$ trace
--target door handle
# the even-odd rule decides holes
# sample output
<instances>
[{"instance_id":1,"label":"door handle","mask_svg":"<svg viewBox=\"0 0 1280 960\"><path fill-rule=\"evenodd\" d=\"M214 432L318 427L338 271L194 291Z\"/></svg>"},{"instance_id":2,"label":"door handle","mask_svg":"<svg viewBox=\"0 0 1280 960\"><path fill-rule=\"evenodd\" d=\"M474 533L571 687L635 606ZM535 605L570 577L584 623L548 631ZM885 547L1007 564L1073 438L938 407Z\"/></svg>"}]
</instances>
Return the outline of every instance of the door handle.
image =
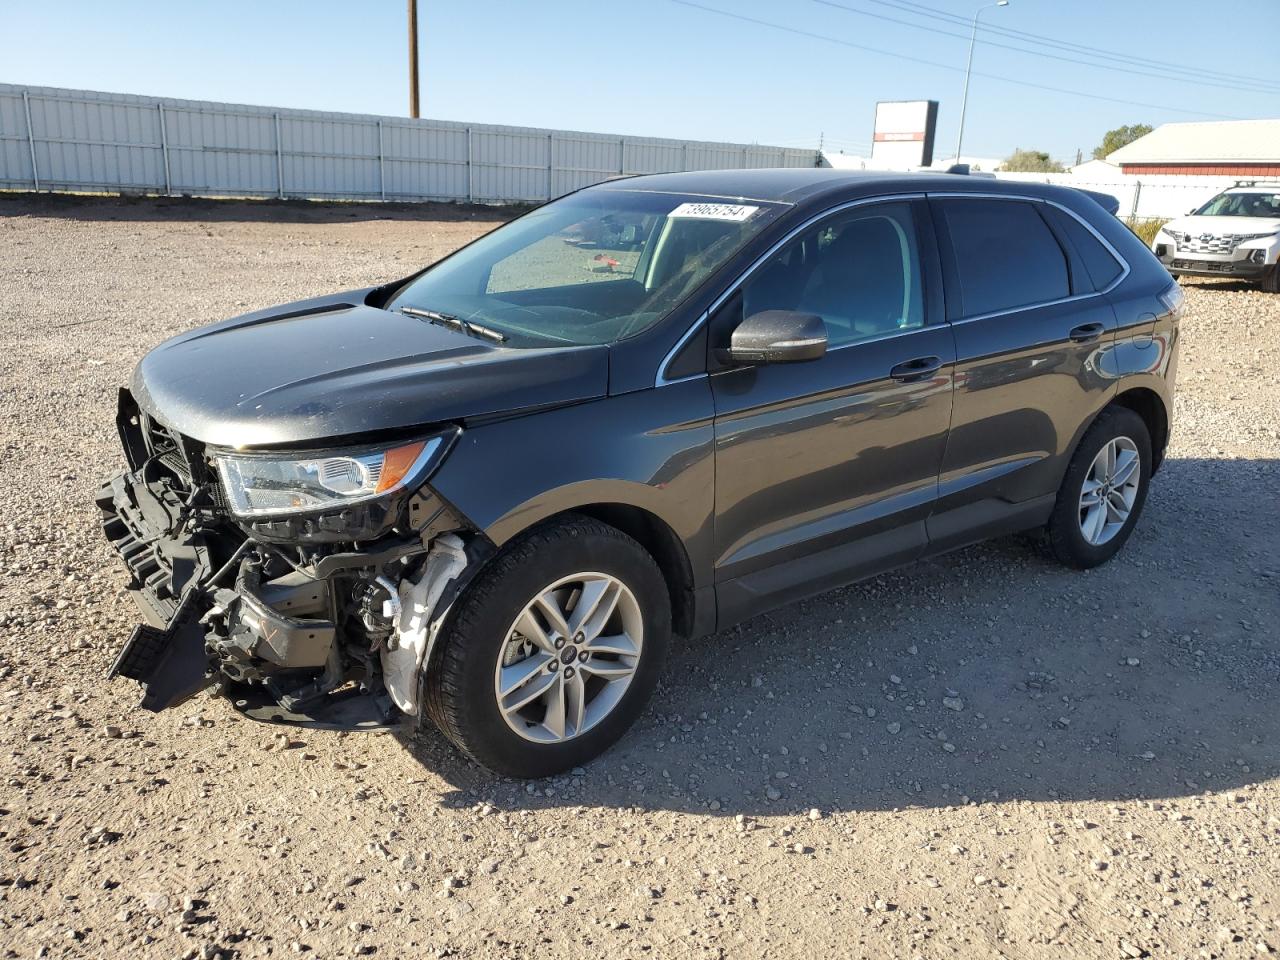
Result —
<instances>
[{"instance_id":1,"label":"door handle","mask_svg":"<svg viewBox=\"0 0 1280 960\"><path fill-rule=\"evenodd\" d=\"M1080 343L1088 342L1096 339L1101 336L1105 329L1102 323L1095 322L1079 325L1071 329L1069 333L1069 337L1072 341Z\"/></svg>"},{"instance_id":2,"label":"door handle","mask_svg":"<svg viewBox=\"0 0 1280 960\"><path fill-rule=\"evenodd\" d=\"M927 356L905 361L892 367L889 373L890 377L901 382L913 382L929 378L936 374L942 367L942 358L935 356Z\"/></svg>"}]
</instances>

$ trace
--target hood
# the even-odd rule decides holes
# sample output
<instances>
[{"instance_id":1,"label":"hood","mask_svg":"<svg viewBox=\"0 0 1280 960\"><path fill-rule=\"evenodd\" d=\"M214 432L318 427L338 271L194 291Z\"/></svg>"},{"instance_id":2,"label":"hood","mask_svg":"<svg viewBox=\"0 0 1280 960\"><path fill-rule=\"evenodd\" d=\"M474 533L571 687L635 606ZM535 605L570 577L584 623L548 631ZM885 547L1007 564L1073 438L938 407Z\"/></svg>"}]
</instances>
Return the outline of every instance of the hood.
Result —
<instances>
[{"instance_id":1,"label":"hood","mask_svg":"<svg viewBox=\"0 0 1280 960\"><path fill-rule=\"evenodd\" d=\"M1187 216L1170 221L1164 229L1190 234L1194 238L1206 233L1214 236L1266 234L1280 231L1280 219L1273 218L1225 216Z\"/></svg>"},{"instance_id":2,"label":"hood","mask_svg":"<svg viewBox=\"0 0 1280 960\"><path fill-rule=\"evenodd\" d=\"M135 368L131 388L139 407L171 428L208 444L236 447L296 445L372 432L565 404L605 396L608 384L608 346L581 346L517 349L494 344L412 317L363 305L363 293L299 303L230 320L178 336L153 349Z\"/></svg>"}]
</instances>

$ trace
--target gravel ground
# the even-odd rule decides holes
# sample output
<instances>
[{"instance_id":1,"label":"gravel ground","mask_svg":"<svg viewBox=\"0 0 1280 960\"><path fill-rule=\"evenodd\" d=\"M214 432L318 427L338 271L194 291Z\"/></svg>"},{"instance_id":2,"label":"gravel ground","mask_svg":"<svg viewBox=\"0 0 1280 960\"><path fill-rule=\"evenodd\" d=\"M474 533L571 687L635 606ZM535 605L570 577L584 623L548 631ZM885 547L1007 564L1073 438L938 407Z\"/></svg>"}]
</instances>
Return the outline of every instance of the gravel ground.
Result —
<instances>
[{"instance_id":1,"label":"gravel ground","mask_svg":"<svg viewBox=\"0 0 1280 960\"><path fill-rule=\"evenodd\" d=\"M464 762L437 736L278 734L205 697L158 716L135 711L136 687L102 675L134 621L122 570L101 539L91 501L96 483L121 461L112 421L115 390L147 348L176 331L256 307L401 275L492 226L498 215L466 209L0 198L0 440L0 714L0 955L12 957L527 956L976 958L1245 957L1280 951L1280 713L1280 509L1280 298L1227 284L1190 284L1173 448L1130 545L1111 565L1084 575L1054 567L1019 538L995 542L808 601L676 650L652 708L619 746L586 769L540 784L503 781Z\"/></svg>"}]
</instances>

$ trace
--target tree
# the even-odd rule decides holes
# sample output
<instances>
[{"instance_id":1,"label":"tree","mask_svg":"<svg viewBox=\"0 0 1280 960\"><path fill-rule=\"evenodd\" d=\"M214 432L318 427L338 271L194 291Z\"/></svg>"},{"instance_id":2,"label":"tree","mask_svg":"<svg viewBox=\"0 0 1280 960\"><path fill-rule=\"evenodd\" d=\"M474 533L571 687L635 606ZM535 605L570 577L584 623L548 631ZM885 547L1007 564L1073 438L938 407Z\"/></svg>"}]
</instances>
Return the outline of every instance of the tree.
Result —
<instances>
[{"instance_id":1,"label":"tree","mask_svg":"<svg viewBox=\"0 0 1280 960\"><path fill-rule=\"evenodd\" d=\"M1093 158L1098 159L1104 159L1113 152L1152 132L1153 128L1150 124L1135 124L1133 125L1125 125L1108 131L1104 136L1101 144L1093 150Z\"/></svg>"},{"instance_id":2,"label":"tree","mask_svg":"<svg viewBox=\"0 0 1280 960\"><path fill-rule=\"evenodd\" d=\"M1007 172L1049 172L1058 173L1063 172L1063 165L1057 161L1052 160L1047 152L1032 150L1015 149L1012 155L1005 159L1002 164L1001 169Z\"/></svg>"}]
</instances>

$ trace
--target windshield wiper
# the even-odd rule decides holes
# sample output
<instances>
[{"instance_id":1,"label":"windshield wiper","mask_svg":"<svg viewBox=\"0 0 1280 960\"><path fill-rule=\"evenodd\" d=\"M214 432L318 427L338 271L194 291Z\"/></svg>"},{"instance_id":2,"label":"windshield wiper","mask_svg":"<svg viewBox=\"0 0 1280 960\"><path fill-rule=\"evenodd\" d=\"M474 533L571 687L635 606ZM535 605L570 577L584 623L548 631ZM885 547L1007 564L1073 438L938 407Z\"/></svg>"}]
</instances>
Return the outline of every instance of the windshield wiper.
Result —
<instances>
[{"instance_id":1,"label":"windshield wiper","mask_svg":"<svg viewBox=\"0 0 1280 960\"><path fill-rule=\"evenodd\" d=\"M430 321L466 334L480 337L495 342L505 342L506 336L498 331L472 321L438 311L418 308L410 306L400 306L400 311L408 315Z\"/></svg>"}]
</instances>

